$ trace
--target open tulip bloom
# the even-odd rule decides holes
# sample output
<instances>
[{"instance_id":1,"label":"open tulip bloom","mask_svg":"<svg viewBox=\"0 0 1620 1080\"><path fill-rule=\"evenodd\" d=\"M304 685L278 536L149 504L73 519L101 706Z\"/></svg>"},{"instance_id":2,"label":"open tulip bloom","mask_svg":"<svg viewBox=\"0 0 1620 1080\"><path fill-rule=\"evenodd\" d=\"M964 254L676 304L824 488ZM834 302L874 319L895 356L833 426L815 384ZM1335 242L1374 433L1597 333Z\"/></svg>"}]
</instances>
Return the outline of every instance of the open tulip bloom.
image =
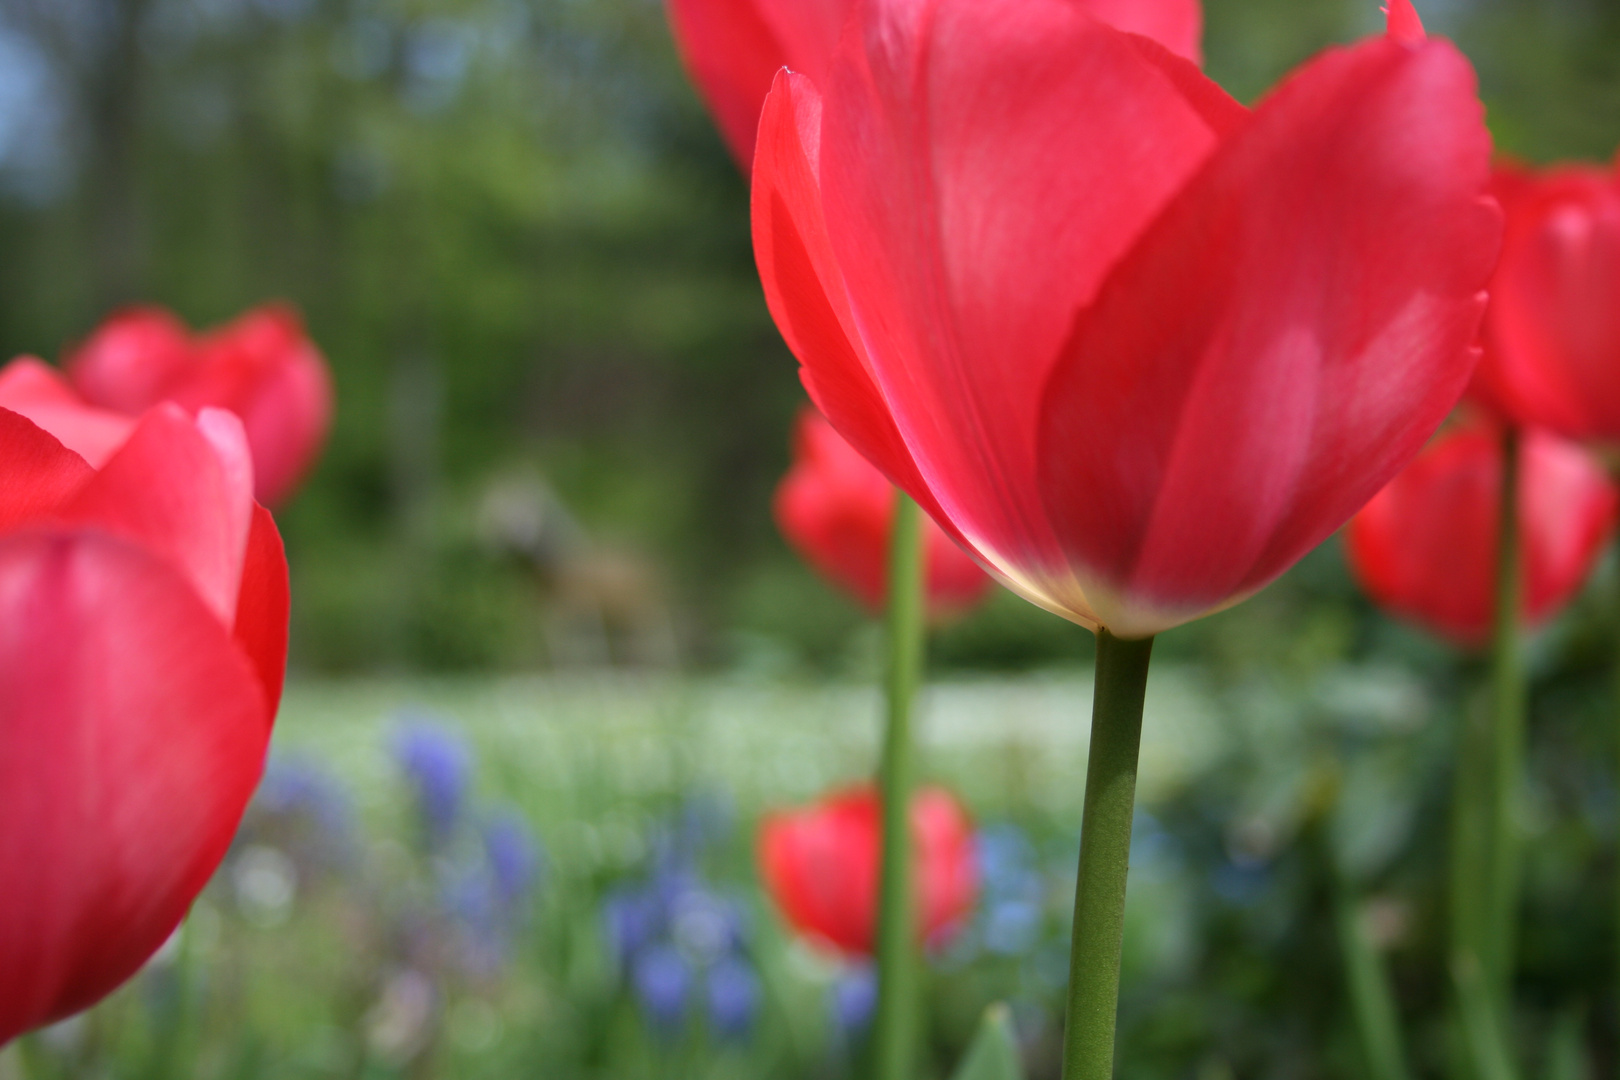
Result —
<instances>
[{"instance_id":1,"label":"open tulip bloom","mask_svg":"<svg viewBox=\"0 0 1620 1080\"><path fill-rule=\"evenodd\" d=\"M274 523L253 498L253 468L241 422L228 411L204 408L194 418L167 403L131 420L35 399L32 418L0 406L0 883L0 1042L88 1007L128 978L172 933L221 860L259 777L281 691L288 617L287 568Z\"/></svg>"},{"instance_id":2,"label":"open tulip bloom","mask_svg":"<svg viewBox=\"0 0 1620 1080\"><path fill-rule=\"evenodd\" d=\"M1596 443L1608 450L1620 452L1620 174L1615 167L1565 165L1539 171L1505 163L1496 170L1493 188L1507 215L1502 257L1491 284L1491 305L1485 323L1485 351L1474 393L1519 424L1541 425L1570 438Z\"/></svg>"},{"instance_id":3,"label":"open tulip bloom","mask_svg":"<svg viewBox=\"0 0 1620 1080\"><path fill-rule=\"evenodd\" d=\"M1064 1076L1109 1076L1130 813L1150 636L1253 595L1336 530L1413 457L1459 399L1477 361L1474 343L1500 235L1500 212L1486 193L1490 148L1471 66L1450 43L1427 39L1408 1L1392 2L1388 34L1312 59L1249 111L1166 44L1113 27L1076 0L873 0L857 4L821 77L778 71L759 123L752 187L754 246L768 302L813 400L831 424L1011 590L1100 634Z\"/></svg>"},{"instance_id":4,"label":"open tulip bloom","mask_svg":"<svg viewBox=\"0 0 1620 1080\"><path fill-rule=\"evenodd\" d=\"M332 411L331 377L324 358L306 334L297 312L283 304L268 304L250 310L226 325L196 336L170 312L157 307L131 307L114 313L66 358L65 369L73 387L88 405L134 417L161 401L172 401L193 414L205 407L227 408L241 419L253 454L258 501L275 506L286 499L316 460L329 428Z\"/></svg>"},{"instance_id":5,"label":"open tulip bloom","mask_svg":"<svg viewBox=\"0 0 1620 1080\"><path fill-rule=\"evenodd\" d=\"M1486 643L1492 630L1498 575L1498 518L1502 493L1503 445L1494 425L1474 421L1450 431L1428 447L1352 520L1345 537L1350 566L1362 588L1382 607L1460 645L1474 649ZM1576 594L1615 528L1616 492L1598 463L1580 447L1541 429L1525 433L1521 454L1517 508L1523 572L1522 619L1534 625L1555 615Z\"/></svg>"},{"instance_id":6,"label":"open tulip bloom","mask_svg":"<svg viewBox=\"0 0 1620 1080\"><path fill-rule=\"evenodd\" d=\"M809 807L769 815L759 829L759 861L766 888L788 924L811 941L851 958L873 956L877 918L880 853L881 796L873 786L861 786L830 794ZM972 824L958 800L943 788L929 787L916 791L911 802L910 824L915 855L915 925L922 941L939 946L963 926L972 910L978 887L978 868Z\"/></svg>"}]
</instances>

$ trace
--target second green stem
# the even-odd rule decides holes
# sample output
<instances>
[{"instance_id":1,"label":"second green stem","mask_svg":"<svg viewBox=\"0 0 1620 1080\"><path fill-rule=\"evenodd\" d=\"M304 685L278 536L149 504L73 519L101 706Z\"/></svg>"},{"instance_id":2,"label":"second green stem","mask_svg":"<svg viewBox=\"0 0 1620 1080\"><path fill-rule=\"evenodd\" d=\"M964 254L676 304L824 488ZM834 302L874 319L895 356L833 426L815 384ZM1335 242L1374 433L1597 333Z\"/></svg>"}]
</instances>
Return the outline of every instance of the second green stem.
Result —
<instances>
[{"instance_id":1,"label":"second green stem","mask_svg":"<svg viewBox=\"0 0 1620 1080\"><path fill-rule=\"evenodd\" d=\"M911 1080L915 1052L917 937L915 926L909 809L914 782L910 724L912 705L922 675L924 631L923 610L924 578L921 511L909 497L897 491L891 538L888 583L886 721L879 778L882 810L882 837L877 952L879 996L872 1047L875 1080Z\"/></svg>"},{"instance_id":2,"label":"second green stem","mask_svg":"<svg viewBox=\"0 0 1620 1080\"><path fill-rule=\"evenodd\" d=\"M1509 1014L1517 934L1521 846L1520 804L1526 732L1526 681L1520 647L1520 623L1523 585L1522 544L1519 525L1521 492L1521 440L1518 432L1510 427L1503 436L1503 460L1498 542L1498 562L1492 644L1492 802L1490 836L1491 879L1489 885L1488 935L1480 951L1488 986L1503 1022Z\"/></svg>"}]
</instances>

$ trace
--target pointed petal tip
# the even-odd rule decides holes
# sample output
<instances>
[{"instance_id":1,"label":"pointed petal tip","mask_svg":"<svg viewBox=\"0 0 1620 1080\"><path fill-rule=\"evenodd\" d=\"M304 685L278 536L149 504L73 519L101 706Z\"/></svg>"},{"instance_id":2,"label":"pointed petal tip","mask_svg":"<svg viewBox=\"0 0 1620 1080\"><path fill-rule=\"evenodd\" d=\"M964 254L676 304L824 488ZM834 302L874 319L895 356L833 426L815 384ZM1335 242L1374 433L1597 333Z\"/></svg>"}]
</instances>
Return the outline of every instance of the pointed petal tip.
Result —
<instances>
[{"instance_id":1,"label":"pointed petal tip","mask_svg":"<svg viewBox=\"0 0 1620 1080\"><path fill-rule=\"evenodd\" d=\"M1387 19L1387 32L1389 37L1403 44L1416 45L1426 40L1426 32L1411 0L1388 0L1388 6L1383 9Z\"/></svg>"}]
</instances>

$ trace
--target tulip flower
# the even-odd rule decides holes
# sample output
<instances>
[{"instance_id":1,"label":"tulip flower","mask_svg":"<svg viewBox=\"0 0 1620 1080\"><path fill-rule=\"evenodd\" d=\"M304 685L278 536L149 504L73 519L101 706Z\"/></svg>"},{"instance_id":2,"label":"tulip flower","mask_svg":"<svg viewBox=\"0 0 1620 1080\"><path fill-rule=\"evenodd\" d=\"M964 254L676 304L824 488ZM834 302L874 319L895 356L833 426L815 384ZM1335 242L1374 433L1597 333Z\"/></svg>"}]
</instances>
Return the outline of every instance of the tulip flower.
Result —
<instances>
[{"instance_id":1,"label":"tulip flower","mask_svg":"<svg viewBox=\"0 0 1620 1080\"><path fill-rule=\"evenodd\" d=\"M895 506L893 487L885 477L845 442L814 409L806 409L799 420L794 443L794 464L777 489L774 507L778 527L798 553L829 581L849 592L873 613L881 611L886 601L889 545ZM964 611L982 599L992 582L976 564L931 521L923 522L928 610L936 621Z\"/></svg>"},{"instance_id":2,"label":"tulip flower","mask_svg":"<svg viewBox=\"0 0 1620 1080\"><path fill-rule=\"evenodd\" d=\"M809 807L769 815L761 826L759 844L760 869L768 892L789 925L812 941L852 957L872 955L878 896L881 804L877 791L868 785L834 793ZM917 924L926 943L942 945L970 914L977 892L978 870L971 822L961 804L944 788L919 789L910 804L915 864Z\"/></svg>"},{"instance_id":3,"label":"tulip flower","mask_svg":"<svg viewBox=\"0 0 1620 1080\"><path fill-rule=\"evenodd\" d=\"M827 69L855 0L668 0L668 15L683 61L711 110L734 157L745 172L752 161L761 108L777 72L784 66L819 83ZM1082 0L1077 6L1121 29L1151 37L1178 54L1196 62L1200 54L1201 8L1198 0Z\"/></svg>"},{"instance_id":4,"label":"tulip flower","mask_svg":"<svg viewBox=\"0 0 1620 1080\"><path fill-rule=\"evenodd\" d=\"M286 564L274 523L253 500L252 464L241 422L229 412L204 407L194 418L167 403L130 422L126 437L97 467L55 435L57 429L80 436L106 417L74 417L61 405L38 410L39 422L0 407L0 879L0 1042L88 1007L128 978L170 936L223 857L261 772L283 679L288 611Z\"/></svg>"},{"instance_id":5,"label":"tulip flower","mask_svg":"<svg viewBox=\"0 0 1620 1080\"><path fill-rule=\"evenodd\" d=\"M287 498L317 457L329 429L332 410L331 379L324 359L305 333L299 315L289 307L272 304L253 309L223 327L196 337L167 310L148 307L127 308L109 317L64 363L71 382L89 405L133 416L166 399L193 413L204 407L228 408L242 420L253 455L259 501L275 506Z\"/></svg>"},{"instance_id":6,"label":"tulip flower","mask_svg":"<svg viewBox=\"0 0 1620 1080\"><path fill-rule=\"evenodd\" d=\"M1497 568L1498 518L1502 487L1502 446L1499 434L1489 424L1474 422L1455 427L1429 446L1353 519L1346 533L1346 548L1353 573L1366 592L1381 606L1467 648L1484 645L1491 631ZM1518 510L1524 575L1523 617L1532 624L1547 620L1578 591L1615 526L1617 494L1598 463L1578 446L1542 430L1531 429L1522 441Z\"/></svg>"},{"instance_id":7,"label":"tulip flower","mask_svg":"<svg viewBox=\"0 0 1620 1080\"><path fill-rule=\"evenodd\" d=\"M1425 39L1408 5L1396 2L1390 34L1312 59L1249 112L1186 61L1063 0L941 0L871 6L851 24L823 80L781 71L762 114L753 188L755 250L771 312L797 358L810 396L836 429L1015 592L1080 624L1141 638L1237 602L1262 588L1345 522L1415 454L1460 397L1478 359L1473 347L1500 232L1499 211L1485 195L1490 149L1470 65L1450 43Z\"/></svg>"},{"instance_id":8,"label":"tulip flower","mask_svg":"<svg viewBox=\"0 0 1620 1080\"><path fill-rule=\"evenodd\" d=\"M1098 633L1098 659L1064 1053L1064 1080L1103 1080L1113 1072L1113 1033L1135 773L1152 636L1255 594L1342 525L1412 459L1459 399L1477 363L1476 338L1501 234L1501 211L1487 195L1490 147L1471 65L1450 43L1427 39L1409 0L1390 0L1388 34L1311 59L1249 111L1161 43L1113 27L1070 0L904 0L858 3L823 74L778 71L760 117L751 184L754 247L767 301L822 415L1009 589Z\"/></svg>"},{"instance_id":9,"label":"tulip flower","mask_svg":"<svg viewBox=\"0 0 1620 1080\"><path fill-rule=\"evenodd\" d=\"M1620 450L1620 172L1613 168L1569 164L1540 172L1509 164L1498 168L1493 187L1507 214L1502 257L1491 285L1491 304L1486 318L1485 353L1473 393L1519 423L1544 426L1570 438L1601 443Z\"/></svg>"}]
</instances>

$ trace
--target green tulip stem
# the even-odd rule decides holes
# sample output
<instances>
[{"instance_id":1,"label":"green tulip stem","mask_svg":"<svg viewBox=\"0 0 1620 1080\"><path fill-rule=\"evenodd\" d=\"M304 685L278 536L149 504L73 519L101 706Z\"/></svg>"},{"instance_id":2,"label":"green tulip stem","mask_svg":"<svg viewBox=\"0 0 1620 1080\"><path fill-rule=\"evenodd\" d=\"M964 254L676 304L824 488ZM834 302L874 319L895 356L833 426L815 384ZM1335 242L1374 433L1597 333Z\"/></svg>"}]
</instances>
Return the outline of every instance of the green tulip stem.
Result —
<instances>
[{"instance_id":1,"label":"green tulip stem","mask_svg":"<svg viewBox=\"0 0 1620 1080\"><path fill-rule=\"evenodd\" d=\"M1613 677L1613 683L1616 726L1617 776L1620 776L1620 651L1614 656L1615 662ZM1620 879L1617 877L1615 897L1616 903L1616 942L1620 943ZM1617 623L1620 623L1620 593L1615 596ZM1616 582L1620 584L1620 560L1616 561ZM1617 851L1616 860L1617 874L1620 874L1620 851ZM1620 966L1616 966L1617 989L1620 989ZM1614 481L1620 485L1620 468L1613 475ZM1620 944L1617 944L1616 955L1620 958ZM1617 844L1620 844L1620 831L1617 831ZM1620 544L1617 544L1617 555L1620 555Z\"/></svg>"},{"instance_id":2,"label":"green tulip stem","mask_svg":"<svg viewBox=\"0 0 1620 1080\"><path fill-rule=\"evenodd\" d=\"M911 733L911 713L923 666L923 620L924 567L921 511L909 497L897 490L892 530L888 582L887 716L879 778L882 807L882 837L877 951L879 996L872 1043L873 1076L878 1080L910 1080L914 1068L917 952L909 814L914 768Z\"/></svg>"},{"instance_id":3,"label":"green tulip stem","mask_svg":"<svg viewBox=\"0 0 1620 1080\"><path fill-rule=\"evenodd\" d=\"M1099 628L1089 758L1084 801L1064 1038L1062 1080L1108 1080L1112 1078L1127 878L1143 710L1153 638L1127 641Z\"/></svg>"},{"instance_id":4,"label":"green tulip stem","mask_svg":"<svg viewBox=\"0 0 1620 1080\"><path fill-rule=\"evenodd\" d=\"M1487 939L1480 954L1488 987L1504 1022L1508 1016L1513 978L1520 884L1521 836L1521 791L1526 733L1527 689L1520 643L1523 581L1522 544L1519 526L1521 442L1518 430L1509 427L1504 434L1497 573L1491 657L1492 701L1492 802L1490 837L1491 877L1487 894L1491 897Z\"/></svg>"}]
</instances>

